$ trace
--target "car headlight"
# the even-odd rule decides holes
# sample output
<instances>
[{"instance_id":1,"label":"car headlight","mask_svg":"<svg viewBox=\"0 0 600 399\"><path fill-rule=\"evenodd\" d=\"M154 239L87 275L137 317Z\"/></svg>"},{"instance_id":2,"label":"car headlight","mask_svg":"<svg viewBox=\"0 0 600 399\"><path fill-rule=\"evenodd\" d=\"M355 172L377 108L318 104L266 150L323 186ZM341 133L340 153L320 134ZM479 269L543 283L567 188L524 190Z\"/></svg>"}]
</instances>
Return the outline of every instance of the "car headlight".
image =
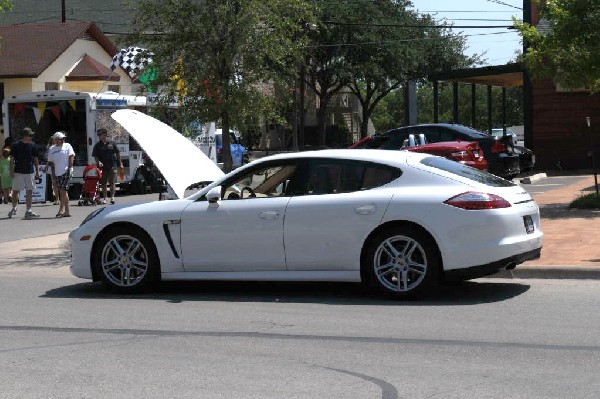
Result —
<instances>
[{"instance_id":1,"label":"car headlight","mask_svg":"<svg viewBox=\"0 0 600 399\"><path fill-rule=\"evenodd\" d=\"M95 217L105 209L104 207L95 210L92 212L87 216L84 219L81 223L80 226L81 226L88 222Z\"/></svg>"}]
</instances>

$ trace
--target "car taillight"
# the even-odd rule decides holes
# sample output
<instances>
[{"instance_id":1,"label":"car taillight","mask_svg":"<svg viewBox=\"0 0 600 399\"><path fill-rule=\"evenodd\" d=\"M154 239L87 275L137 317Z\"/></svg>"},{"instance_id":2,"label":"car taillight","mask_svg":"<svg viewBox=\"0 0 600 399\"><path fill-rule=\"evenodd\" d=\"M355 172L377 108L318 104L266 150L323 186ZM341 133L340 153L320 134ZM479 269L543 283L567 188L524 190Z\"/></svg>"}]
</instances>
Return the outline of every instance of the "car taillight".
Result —
<instances>
[{"instance_id":1,"label":"car taillight","mask_svg":"<svg viewBox=\"0 0 600 399\"><path fill-rule=\"evenodd\" d=\"M445 204L467 210L484 210L506 208L511 207L511 204L506 200L498 195L476 192L465 192L444 201Z\"/></svg>"},{"instance_id":2,"label":"car taillight","mask_svg":"<svg viewBox=\"0 0 600 399\"><path fill-rule=\"evenodd\" d=\"M221 147L219 148L218 146L216 150L217 153L221 153L223 152L223 148Z\"/></svg>"},{"instance_id":3,"label":"car taillight","mask_svg":"<svg viewBox=\"0 0 600 399\"><path fill-rule=\"evenodd\" d=\"M497 139L493 145L492 145L491 149L492 153L500 153L505 152L508 150L506 144L498 140Z\"/></svg>"}]
</instances>

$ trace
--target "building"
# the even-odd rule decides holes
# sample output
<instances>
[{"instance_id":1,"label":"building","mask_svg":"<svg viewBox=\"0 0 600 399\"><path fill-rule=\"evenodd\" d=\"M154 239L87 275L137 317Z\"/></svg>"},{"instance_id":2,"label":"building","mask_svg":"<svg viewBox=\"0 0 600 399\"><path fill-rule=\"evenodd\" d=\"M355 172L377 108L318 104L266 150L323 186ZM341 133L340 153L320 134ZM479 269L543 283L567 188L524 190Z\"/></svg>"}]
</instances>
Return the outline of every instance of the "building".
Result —
<instances>
[{"instance_id":1,"label":"building","mask_svg":"<svg viewBox=\"0 0 600 399\"><path fill-rule=\"evenodd\" d=\"M87 21L71 21L64 23L55 23L0 26L0 97L11 96L35 91L54 90L88 91L92 92L115 91L124 94L130 94L131 78L120 68L111 71L108 67L117 50L110 40L104 35L94 23Z\"/></svg>"}]
</instances>

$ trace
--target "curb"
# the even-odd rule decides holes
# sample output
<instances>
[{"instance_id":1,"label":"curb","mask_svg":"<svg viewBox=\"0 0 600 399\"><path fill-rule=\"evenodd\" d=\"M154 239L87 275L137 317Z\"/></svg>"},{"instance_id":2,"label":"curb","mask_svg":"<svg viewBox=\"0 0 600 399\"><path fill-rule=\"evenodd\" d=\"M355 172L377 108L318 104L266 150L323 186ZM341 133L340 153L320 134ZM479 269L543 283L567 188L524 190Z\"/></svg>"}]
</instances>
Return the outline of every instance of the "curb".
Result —
<instances>
[{"instance_id":1,"label":"curb","mask_svg":"<svg viewBox=\"0 0 600 399\"><path fill-rule=\"evenodd\" d=\"M531 184L547 177L547 174L545 173L539 173L532 175L533 176L526 177L520 180L521 183L524 184Z\"/></svg>"},{"instance_id":2,"label":"curb","mask_svg":"<svg viewBox=\"0 0 600 399\"><path fill-rule=\"evenodd\" d=\"M493 275L485 277L488 278L517 279L567 279L590 280L600 280L600 266L579 266L557 265L545 265L533 266L526 265L524 266L518 266L513 270L509 270L501 271Z\"/></svg>"}]
</instances>

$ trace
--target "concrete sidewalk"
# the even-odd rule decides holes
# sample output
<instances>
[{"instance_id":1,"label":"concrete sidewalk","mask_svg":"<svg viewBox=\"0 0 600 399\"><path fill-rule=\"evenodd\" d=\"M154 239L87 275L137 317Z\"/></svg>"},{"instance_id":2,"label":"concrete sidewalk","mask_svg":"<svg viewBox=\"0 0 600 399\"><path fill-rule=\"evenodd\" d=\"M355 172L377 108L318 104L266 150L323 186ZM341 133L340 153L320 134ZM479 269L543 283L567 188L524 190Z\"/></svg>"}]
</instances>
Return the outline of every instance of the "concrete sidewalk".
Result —
<instances>
[{"instance_id":1,"label":"concrete sidewalk","mask_svg":"<svg viewBox=\"0 0 600 399\"><path fill-rule=\"evenodd\" d=\"M578 196L593 190L593 177L589 176L572 185L562 187L534 196L540 208L542 217L541 226L545 236L541 259L517 266L516 270L499 273L496 277L521 278L563 278L600 279L600 211L578 210L568 210L568 204ZM11 270L22 272L28 270L35 271L61 269L61 273L67 273L70 256L67 243L68 233L63 233L50 236L0 243L0 251L4 261L0 268L4 272Z\"/></svg>"}]
</instances>

